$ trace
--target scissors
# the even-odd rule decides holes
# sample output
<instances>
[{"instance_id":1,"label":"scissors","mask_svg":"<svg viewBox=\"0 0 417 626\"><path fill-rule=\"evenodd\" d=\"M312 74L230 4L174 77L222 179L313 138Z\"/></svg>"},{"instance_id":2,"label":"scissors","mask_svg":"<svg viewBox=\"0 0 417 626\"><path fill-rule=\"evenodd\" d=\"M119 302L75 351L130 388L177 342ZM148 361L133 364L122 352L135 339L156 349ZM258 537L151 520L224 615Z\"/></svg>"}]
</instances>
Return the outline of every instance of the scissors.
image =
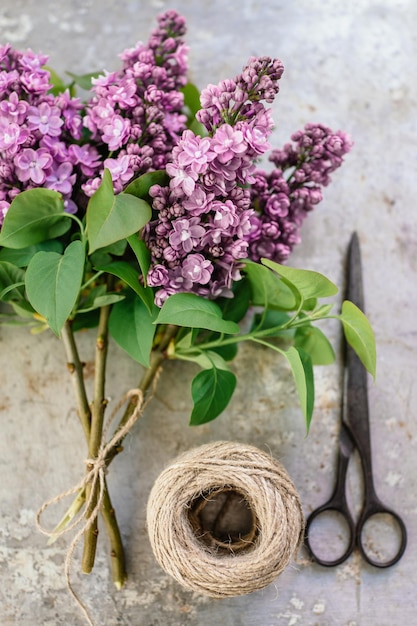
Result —
<instances>
[{"instance_id":1,"label":"scissors","mask_svg":"<svg viewBox=\"0 0 417 626\"><path fill-rule=\"evenodd\" d=\"M380 568L385 568L393 565L399 561L405 550L407 542L407 532L404 522L398 514L384 505L377 496L373 482L367 383L367 372L352 348L345 341L344 368L345 366L344 396L342 404L342 419L339 442L336 483L333 494L327 502L313 511L306 520L305 545L313 560L320 565L329 567L341 564L351 555L356 546L359 550L362 556L370 565ZM344 520L349 532L346 549L340 557L330 560L323 559L312 546L309 536L312 524L323 514L332 511L337 513L337 519ZM393 557L386 560L376 558L370 555L365 543L363 530L367 520L381 513L395 523L400 532L397 552ZM356 524L348 508L346 494L346 478L349 461L356 447L360 457L364 480L364 504ZM348 250L347 277L347 298L363 311L364 304L360 247L357 234L353 233Z\"/></svg>"}]
</instances>

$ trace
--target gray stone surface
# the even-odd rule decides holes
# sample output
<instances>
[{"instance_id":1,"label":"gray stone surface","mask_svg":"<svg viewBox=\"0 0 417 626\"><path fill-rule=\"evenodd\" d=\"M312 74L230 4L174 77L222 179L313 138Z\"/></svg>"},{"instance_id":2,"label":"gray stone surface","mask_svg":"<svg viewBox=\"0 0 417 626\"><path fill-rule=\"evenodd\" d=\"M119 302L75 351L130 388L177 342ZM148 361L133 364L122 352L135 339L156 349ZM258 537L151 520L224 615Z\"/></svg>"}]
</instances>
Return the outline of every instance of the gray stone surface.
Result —
<instances>
[{"instance_id":1,"label":"gray stone surface","mask_svg":"<svg viewBox=\"0 0 417 626\"><path fill-rule=\"evenodd\" d=\"M409 532L409 548L398 566L380 571L366 565L356 553L346 564L333 569L293 563L271 587L248 596L219 601L187 593L162 572L152 557L145 529L145 502L154 478L177 453L192 446L221 438L249 442L269 450L283 461L298 487L306 513L324 500L332 490L340 393L340 371L338 364L318 370L316 412L308 439L287 368L266 352L244 347L235 365L240 381L233 404L217 422L193 430L186 425L190 408L188 389L193 367L172 362L165 369L158 391L145 417L126 442L126 450L112 466L109 481L128 553L129 580L123 591L117 593L109 579L107 557L101 544L96 570L90 577L80 577L74 561L73 578L75 587L90 608L97 624L144 626L302 626L399 626L415 623L417 578L414 555L417 525L416 454L416 326L417 230L415 218L417 126L415 66L417 59L417 4L412 0L362 0L353 4L332 0L262 0L209 0L193 2L178 0L174 6L188 18L191 77L200 87L235 74L251 54L280 56L286 69L274 111L277 126L273 142L278 146L307 121L318 121L350 132L356 146L326 192L324 202L305 224L302 242L291 263L321 271L341 285L344 250L352 230L358 230L362 243L368 313L376 332L378 347L378 375L370 393L374 464L377 486L382 499L404 515ZM80 480L85 453L61 346L53 337L29 335L25 330L1 329L0 334L1 409L0 444L0 623L4 626L80 626L83 622L66 589L63 573L65 541L48 547L35 527L35 513L41 502ZM70 3L42 0L3 0L0 12L0 41L49 53L53 68L78 72L117 67L117 53L146 37L157 13L173 5L162 0L146 1L75 0ZM137 383L138 368L113 347L109 392L113 399ZM92 336L87 333L81 337L82 359L92 362ZM326 329L338 345L339 327L328 325ZM356 506L357 480L353 471L349 479Z\"/></svg>"}]
</instances>

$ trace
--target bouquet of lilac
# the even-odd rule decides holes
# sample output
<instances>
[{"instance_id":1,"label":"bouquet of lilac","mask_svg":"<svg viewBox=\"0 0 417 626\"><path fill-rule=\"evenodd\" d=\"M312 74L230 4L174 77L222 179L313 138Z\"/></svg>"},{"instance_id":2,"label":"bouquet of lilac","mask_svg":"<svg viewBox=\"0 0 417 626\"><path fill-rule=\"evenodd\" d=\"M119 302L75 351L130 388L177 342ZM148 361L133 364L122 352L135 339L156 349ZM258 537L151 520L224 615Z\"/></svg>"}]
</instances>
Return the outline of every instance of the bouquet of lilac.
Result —
<instances>
[{"instance_id":1,"label":"bouquet of lilac","mask_svg":"<svg viewBox=\"0 0 417 626\"><path fill-rule=\"evenodd\" d=\"M230 402L237 381L231 364L243 340L269 347L290 363L308 430L314 406L313 365L330 363L335 355L327 339L313 322L332 317L340 320L348 340L371 373L376 369L374 337L366 317L351 302L343 302L341 314L331 314L332 305L319 301L338 292L335 285L320 274L283 265L300 238L300 227L305 217L322 198L322 191L352 145L345 134L314 123L293 135L291 143L269 153L273 168L268 174L258 168L259 159L268 151L273 122L268 104L276 97L283 68L279 59L251 58L238 76L207 87L200 93L187 80L187 52L184 19L171 10L162 15L147 44L139 44L121 55L122 68L115 72L75 76L66 83L46 66L47 58L31 51L19 52L6 45L0 48L0 299L5 304L0 315L1 323L29 325L34 333L50 328L62 340L88 450L87 478L75 490L75 500L53 534L57 536L79 518L85 521L82 570L89 573L94 565L99 510L108 532L114 583L121 588L126 576L123 548L104 473L121 448L122 440L145 405L165 359L189 360L200 368L191 384L192 403L191 424L198 425L216 418ZM132 357L142 374L137 391L126 398L127 406L114 431L110 444L103 444L103 426L106 409L107 348L110 337ZM76 339L76 330L96 327L94 398L88 399ZM83 103L75 94L77 86L90 91L90 98Z\"/></svg>"}]
</instances>

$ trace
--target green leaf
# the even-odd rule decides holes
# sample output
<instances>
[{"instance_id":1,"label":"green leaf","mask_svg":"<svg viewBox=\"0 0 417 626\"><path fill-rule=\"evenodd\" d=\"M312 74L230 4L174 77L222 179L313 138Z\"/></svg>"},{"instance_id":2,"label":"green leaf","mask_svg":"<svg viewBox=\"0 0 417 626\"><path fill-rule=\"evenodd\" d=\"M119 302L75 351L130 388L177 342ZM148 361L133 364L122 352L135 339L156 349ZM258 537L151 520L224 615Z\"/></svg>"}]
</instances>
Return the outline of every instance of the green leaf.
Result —
<instances>
[{"instance_id":1,"label":"green leaf","mask_svg":"<svg viewBox=\"0 0 417 626\"><path fill-rule=\"evenodd\" d=\"M125 188L124 193L130 194L138 198L149 199L149 189L154 185L159 185L163 187L168 185L170 179L165 170L157 170L159 171L149 172L144 174L135 179Z\"/></svg>"},{"instance_id":2,"label":"green leaf","mask_svg":"<svg viewBox=\"0 0 417 626\"><path fill-rule=\"evenodd\" d=\"M74 332L91 328L97 328L99 321L99 309L94 309L84 313L77 313L72 321L72 328Z\"/></svg>"},{"instance_id":3,"label":"green leaf","mask_svg":"<svg viewBox=\"0 0 417 626\"><path fill-rule=\"evenodd\" d=\"M261 336L275 337L273 336L288 337L293 337L294 333L293 329L288 329L280 330L280 328L289 322L290 318L288 314L282 311L274 310L267 310L263 312L255 315L253 321L251 328L251 332L256 331L263 331L270 330L271 332Z\"/></svg>"},{"instance_id":4,"label":"green leaf","mask_svg":"<svg viewBox=\"0 0 417 626\"><path fill-rule=\"evenodd\" d=\"M154 335L156 330L154 323L156 310L151 314L141 299L135 294L130 292L124 300L114 305L111 312L109 322L109 327L110 333L118 345L124 350L136 361L146 367L150 367L150 357Z\"/></svg>"},{"instance_id":5,"label":"green leaf","mask_svg":"<svg viewBox=\"0 0 417 626\"><path fill-rule=\"evenodd\" d=\"M315 298L311 298L304 300L303 305L303 309L304 311L308 311L310 312L315 310L317 306L317 298L313 297Z\"/></svg>"},{"instance_id":6,"label":"green leaf","mask_svg":"<svg viewBox=\"0 0 417 626\"><path fill-rule=\"evenodd\" d=\"M20 281L20 282L12 284L5 288L0 292L0 301L7 301L14 298L15 299L19 296L22 300L23 298L23 293L18 291L20 287L21 289L25 285L24 281ZM12 294L10 298L6 297L8 294Z\"/></svg>"},{"instance_id":7,"label":"green leaf","mask_svg":"<svg viewBox=\"0 0 417 626\"><path fill-rule=\"evenodd\" d=\"M77 310L77 314L83 314L105 306L111 305L116 303L122 300L124 300L125 296L117 294L111 293L106 293L108 294L98 296L94 298L90 305L85 305L81 308Z\"/></svg>"},{"instance_id":8,"label":"green leaf","mask_svg":"<svg viewBox=\"0 0 417 626\"><path fill-rule=\"evenodd\" d=\"M312 364L309 355L299 348L291 347L286 351L281 351L290 364L297 390L303 414L306 422L307 432L310 426L314 405L314 380Z\"/></svg>"},{"instance_id":9,"label":"green leaf","mask_svg":"<svg viewBox=\"0 0 417 626\"><path fill-rule=\"evenodd\" d=\"M308 434L314 409L315 396L314 373L313 368L313 364L309 354L308 354L298 347L298 350L304 370L307 396L306 403L306 409L305 413L306 425L307 434Z\"/></svg>"},{"instance_id":10,"label":"green leaf","mask_svg":"<svg viewBox=\"0 0 417 626\"><path fill-rule=\"evenodd\" d=\"M54 251L60 253L63 251L63 245L61 241L53 239L51 240L44 241L26 248L17 249L7 248L2 248L0 251L0 261L4 261L9 262L19 267L26 267L29 263L31 259L37 252L42 250L47 251Z\"/></svg>"},{"instance_id":11,"label":"green leaf","mask_svg":"<svg viewBox=\"0 0 417 626\"><path fill-rule=\"evenodd\" d=\"M231 320L237 323L243 319L249 308L251 300L251 291L249 281L244 278L234 283L233 288L233 298L222 298L217 301L222 311L222 317L227 320Z\"/></svg>"},{"instance_id":12,"label":"green leaf","mask_svg":"<svg viewBox=\"0 0 417 626\"><path fill-rule=\"evenodd\" d=\"M52 93L53 95L57 95L63 92L67 89L68 85L66 85L58 74L50 67L45 65L42 69L48 71L50 75L49 81L52 86L48 93Z\"/></svg>"},{"instance_id":13,"label":"green leaf","mask_svg":"<svg viewBox=\"0 0 417 626\"><path fill-rule=\"evenodd\" d=\"M96 78L102 75L102 71L98 71L84 74L80 75L77 75L71 72L67 71L66 74L72 78L73 82L79 86L82 90L89 91L92 86L92 78Z\"/></svg>"},{"instance_id":14,"label":"green leaf","mask_svg":"<svg viewBox=\"0 0 417 626\"><path fill-rule=\"evenodd\" d=\"M195 341L196 336L198 333L198 329L194 329L190 330L186 329L180 329L177 333L175 339L175 351L180 350L178 351L184 350L186 351L192 348Z\"/></svg>"},{"instance_id":15,"label":"green leaf","mask_svg":"<svg viewBox=\"0 0 417 626\"><path fill-rule=\"evenodd\" d=\"M24 286L24 278L25 272L18 267L10 263L2 261L0 264L0 300L4 301L15 300L24 300L24 288L22 282Z\"/></svg>"},{"instance_id":16,"label":"green leaf","mask_svg":"<svg viewBox=\"0 0 417 626\"><path fill-rule=\"evenodd\" d=\"M343 325L344 332L346 339L349 344L355 351L363 364L370 374L375 378L376 370L376 350L374 333L370 324L367 318L364 314L356 305L349 301L344 301L342 305L342 311L339 317Z\"/></svg>"},{"instance_id":17,"label":"green leaf","mask_svg":"<svg viewBox=\"0 0 417 626\"><path fill-rule=\"evenodd\" d=\"M238 351L238 343L230 344L213 348L213 350L217 353L226 361L231 361L235 359L237 355Z\"/></svg>"},{"instance_id":18,"label":"green leaf","mask_svg":"<svg viewBox=\"0 0 417 626\"><path fill-rule=\"evenodd\" d=\"M46 240L56 238L67 232L71 224L71 219L65 216L62 196L57 192L49 189L35 188L20 193L12 202L6 214L0 235L0 246L17 249L34 245Z\"/></svg>"},{"instance_id":19,"label":"green leaf","mask_svg":"<svg viewBox=\"0 0 417 626\"><path fill-rule=\"evenodd\" d=\"M24 318L34 318L35 311L29 302L25 300L14 302L9 302L16 314Z\"/></svg>"},{"instance_id":20,"label":"green leaf","mask_svg":"<svg viewBox=\"0 0 417 626\"><path fill-rule=\"evenodd\" d=\"M307 325L296 329L294 340L294 345L296 348L300 348L309 355L312 361L313 365L327 365L333 363L335 358L335 353L330 343L327 338L320 329L311 325Z\"/></svg>"},{"instance_id":21,"label":"green leaf","mask_svg":"<svg viewBox=\"0 0 417 626\"><path fill-rule=\"evenodd\" d=\"M203 137L207 136L207 130L205 126L196 119L194 118L188 122L188 128L197 136Z\"/></svg>"},{"instance_id":22,"label":"green leaf","mask_svg":"<svg viewBox=\"0 0 417 626\"><path fill-rule=\"evenodd\" d=\"M150 252L145 243L137 234L135 234L128 237L127 240L135 255L137 259L146 285L146 279L147 275L150 265Z\"/></svg>"},{"instance_id":23,"label":"green leaf","mask_svg":"<svg viewBox=\"0 0 417 626\"><path fill-rule=\"evenodd\" d=\"M5 326L17 326L21 327L26 326L34 326L33 319L30 321L18 318L14 313L0 313L0 325Z\"/></svg>"},{"instance_id":24,"label":"green leaf","mask_svg":"<svg viewBox=\"0 0 417 626\"><path fill-rule=\"evenodd\" d=\"M194 132L195 135L198 135L203 137L207 135L207 130L204 125L197 121L196 114L201 108L200 93L197 87L192 83L188 82L181 90L184 96L184 105L187 116L187 127Z\"/></svg>"},{"instance_id":25,"label":"green leaf","mask_svg":"<svg viewBox=\"0 0 417 626\"><path fill-rule=\"evenodd\" d=\"M196 85L188 81L185 86L181 90L184 96L184 104L189 110L193 117L195 117L195 114L201 109L200 94L199 90Z\"/></svg>"},{"instance_id":26,"label":"green leaf","mask_svg":"<svg viewBox=\"0 0 417 626\"><path fill-rule=\"evenodd\" d=\"M314 309L314 311L309 315L310 319L321 319L327 317L331 311L333 307L333 304L324 304Z\"/></svg>"},{"instance_id":27,"label":"green leaf","mask_svg":"<svg viewBox=\"0 0 417 626\"><path fill-rule=\"evenodd\" d=\"M214 302L194 294L186 293L172 294L164 303L156 320L156 324L170 324L194 328L200 328L228 334L234 334L239 332L239 327L235 322L222 319L220 307Z\"/></svg>"},{"instance_id":28,"label":"green leaf","mask_svg":"<svg viewBox=\"0 0 417 626\"><path fill-rule=\"evenodd\" d=\"M261 259L262 264L279 274L286 283L290 286L294 286L300 293L304 299L327 297L332 296L337 294L338 290L337 286L321 274L310 270L299 269L286 266L279 264L267 259Z\"/></svg>"},{"instance_id":29,"label":"green leaf","mask_svg":"<svg viewBox=\"0 0 417 626\"><path fill-rule=\"evenodd\" d=\"M289 311L297 308L297 300L294 294L284 282L272 271L261 264L245 261L245 271L249 280L252 293L252 301L254 305L263 307Z\"/></svg>"},{"instance_id":30,"label":"green leaf","mask_svg":"<svg viewBox=\"0 0 417 626\"><path fill-rule=\"evenodd\" d=\"M211 350L199 350L197 345L194 350L193 348L183 351L179 350L175 350L174 355L178 359L190 361L198 364L201 369L208 369L215 368L221 370L229 370L229 368L222 356L215 351Z\"/></svg>"},{"instance_id":31,"label":"green leaf","mask_svg":"<svg viewBox=\"0 0 417 626\"><path fill-rule=\"evenodd\" d=\"M70 315L77 300L83 277L85 258L85 252L83 244L79 240L71 242L62 255L55 252L38 252L32 259L26 271L26 288L28 299L36 311L46 319L49 326L56 335L60 336L61 329Z\"/></svg>"},{"instance_id":32,"label":"green leaf","mask_svg":"<svg viewBox=\"0 0 417 626\"><path fill-rule=\"evenodd\" d=\"M123 256L126 250L127 246L127 241L126 239L122 239L110 245L100 248L100 252L102 253L109 254L116 256Z\"/></svg>"},{"instance_id":33,"label":"green leaf","mask_svg":"<svg viewBox=\"0 0 417 626\"><path fill-rule=\"evenodd\" d=\"M93 266L99 266L109 264L114 260L112 256L123 256L126 250L127 244L127 240L123 239L112 244L99 249L90 256L90 261Z\"/></svg>"},{"instance_id":34,"label":"green leaf","mask_svg":"<svg viewBox=\"0 0 417 626\"><path fill-rule=\"evenodd\" d=\"M134 267L127 262L123 261L115 261L115 262L95 268L97 269L111 274L116 276L125 282L142 299L148 309L149 313L153 310L154 294L153 289L143 287L139 281L139 273Z\"/></svg>"},{"instance_id":35,"label":"green leaf","mask_svg":"<svg viewBox=\"0 0 417 626\"><path fill-rule=\"evenodd\" d=\"M124 239L141 229L151 218L151 209L147 202L127 193L121 193L114 196L112 178L109 170L105 169L101 185L90 199L87 209L87 232L89 244L89 253Z\"/></svg>"},{"instance_id":36,"label":"green leaf","mask_svg":"<svg viewBox=\"0 0 417 626\"><path fill-rule=\"evenodd\" d=\"M198 425L209 422L217 417L227 406L233 394L236 384L236 377L232 372L222 369L213 368L206 369L198 373L193 380L191 389L194 406L190 418L190 425Z\"/></svg>"},{"instance_id":37,"label":"green leaf","mask_svg":"<svg viewBox=\"0 0 417 626\"><path fill-rule=\"evenodd\" d=\"M49 80L50 84L54 85L55 86L65 87L65 85L62 79L56 72L54 69L46 65L42 65L42 69L47 71L50 75Z\"/></svg>"}]
</instances>

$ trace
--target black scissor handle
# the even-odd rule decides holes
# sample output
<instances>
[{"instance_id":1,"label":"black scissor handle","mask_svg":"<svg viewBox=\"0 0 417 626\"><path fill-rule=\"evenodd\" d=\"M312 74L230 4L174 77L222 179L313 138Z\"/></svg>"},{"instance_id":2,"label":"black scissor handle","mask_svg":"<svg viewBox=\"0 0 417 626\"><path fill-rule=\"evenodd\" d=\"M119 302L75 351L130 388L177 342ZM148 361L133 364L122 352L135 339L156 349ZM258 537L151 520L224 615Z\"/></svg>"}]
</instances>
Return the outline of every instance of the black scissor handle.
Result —
<instances>
[{"instance_id":1,"label":"black scissor handle","mask_svg":"<svg viewBox=\"0 0 417 626\"><path fill-rule=\"evenodd\" d=\"M356 528L356 543L362 556L367 563L377 568L386 568L395 564L400 560L404 553L407 545L407 531L403 520L395 511L388 509L377 499L368 504L361 515ZM364 544L364 528L366 523L377 515L384 515L390 517L394 521L400 532L400 539L397 552L390 558L386 560L382 559L374 558L370 555Z\"/></svg>"},{"instance_id":2,"label":"black scissor handle","mask_svg":"<svg viewBox=\"0 0 417 626\"><path fill-rule=\"evenodd\" d=\"M307 518L304 543L312 559L318 564L325 567L331 567L336 566L344 562L353 552L356 542L356 531L354 521L348 509L337 501L331 500L313 511ZM312 546L310 539L310 530L314 522L322 515L329 512L336 512L341 516L346 523L349 533L348 544L342 555L332 560L328 560L320 557Z\"/></svg>"}]
</instances>

